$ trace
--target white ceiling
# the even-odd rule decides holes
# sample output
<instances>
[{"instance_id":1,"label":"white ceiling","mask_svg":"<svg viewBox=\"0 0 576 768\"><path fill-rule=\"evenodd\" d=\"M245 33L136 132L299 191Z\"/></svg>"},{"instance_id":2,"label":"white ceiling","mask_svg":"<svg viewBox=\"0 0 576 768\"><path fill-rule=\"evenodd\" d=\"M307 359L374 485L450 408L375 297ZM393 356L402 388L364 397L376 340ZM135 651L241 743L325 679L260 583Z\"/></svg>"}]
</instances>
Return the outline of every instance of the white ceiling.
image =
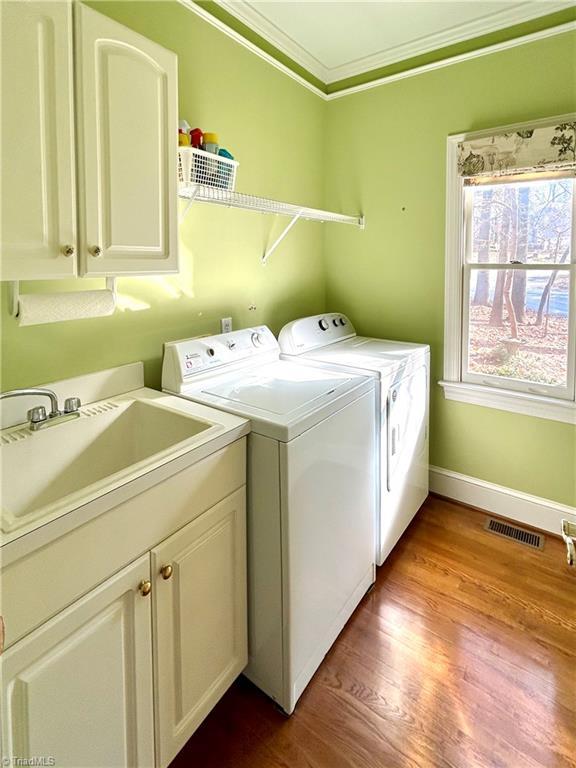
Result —
<instances>
[{"instance_id":1,"label":"white ceiling","mask_svg":"<svg viewBox=\"0 0 576 768\"><path fill-rule=\"evenodd\" d=\"M534 0L511 2L504 0L378 0L353 2L337 0L288 1L284 0L217 0L220 6L232 14L325 83L330 83L541 16L576 5L574 1Z\"/></svg>"}]
</instances>

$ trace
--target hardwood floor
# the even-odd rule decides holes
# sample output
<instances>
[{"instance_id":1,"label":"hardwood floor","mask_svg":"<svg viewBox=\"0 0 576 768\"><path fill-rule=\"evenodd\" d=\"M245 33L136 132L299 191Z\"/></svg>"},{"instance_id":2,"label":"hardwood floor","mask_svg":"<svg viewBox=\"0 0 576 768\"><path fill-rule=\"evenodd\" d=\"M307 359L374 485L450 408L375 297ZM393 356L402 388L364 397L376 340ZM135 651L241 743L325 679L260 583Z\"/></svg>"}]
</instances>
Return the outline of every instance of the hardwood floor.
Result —
<instances>
[{"instance_id":1,"label":"hardwood floor","mask_svg":"<svg viewBox=\"0 0 576 768\"><path fill-rule=\"evenodd\" d=\"M230 690L172 764L172 768L538 768L576 768L576 570L567 569L562 541L547 535L544 551L535 551L482 530L486 515L431 496L378 574L376 587L365 597L303 695L291 719L283 716L267 698L242 677Z\"/></svg>"}]
</instances>

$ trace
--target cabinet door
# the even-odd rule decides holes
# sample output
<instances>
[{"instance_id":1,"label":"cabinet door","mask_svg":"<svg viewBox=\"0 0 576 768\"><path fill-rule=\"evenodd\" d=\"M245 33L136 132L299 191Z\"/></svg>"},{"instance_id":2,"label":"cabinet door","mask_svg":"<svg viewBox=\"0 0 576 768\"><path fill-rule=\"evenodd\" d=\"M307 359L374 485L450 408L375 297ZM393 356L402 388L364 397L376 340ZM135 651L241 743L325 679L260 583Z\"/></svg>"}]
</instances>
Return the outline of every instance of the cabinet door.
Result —
<instances>
[{"instance_id":1,"label":"cabinet door","mask_svg":"<svg viewBox=\"0 0 576 768\"><path fill-rule=\"evenodd\" d=\"M1 2L0 6L1 20L1 111L2 115L1 160L2 169L1 188L1 278L6 280L59 278L74 275L76 261L72 252L66 249L76 247L76 210L74 186L74 156L72 52L72 4L65 2Z\"/></svg>"},{"instance_id":2,"label":"cabinet door","mask_svg":"<svg viewBox=\"0 0 576 768\"><path fill-rule=\"evenodd\" d=\"M81 233L81 270L87 274L145 274L177 271L177 58L175 54L79 3L77 35L77 76Z\"/></svg>"},{"instance_id":3,"label":"cabinet door","mask_svg":"<svg viewBox=\"0 0 576 768\"><path fill-rule=\"evenodd\" d=\"M154 586L154 636L155 658L157 758L158 766L166 767L247 663L245 492L242 488L193 521L152 551L152 567ZM171 577L165 580L160 570L168 565L173 568Z\"/></svg>"},{"instance_id":4,"label":"cabinet door","mask_svg":"<svg viewBox=\"0 0 576 768\"><path fill-rule=\"evenodd\" d=\"M2 657L3 686L2 695L3 764L16 764L15 759L29 760L41 757L54 758L54 765L70 768L128 766L148 767L154 765L152 693L151 626L151 598L142 596L138 589L140 581L149 577L149 556L145 555L7 650Z\"/></svg>"}]
</instances>

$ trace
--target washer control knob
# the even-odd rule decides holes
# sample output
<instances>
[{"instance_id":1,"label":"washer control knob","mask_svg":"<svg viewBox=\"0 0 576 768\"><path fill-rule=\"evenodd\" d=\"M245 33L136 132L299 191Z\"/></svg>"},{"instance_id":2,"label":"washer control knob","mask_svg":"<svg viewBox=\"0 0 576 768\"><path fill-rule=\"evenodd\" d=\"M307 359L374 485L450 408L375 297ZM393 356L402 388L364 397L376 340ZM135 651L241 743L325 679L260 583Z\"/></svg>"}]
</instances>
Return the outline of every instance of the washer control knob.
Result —
<instances>
[{"instance_id":1,"label":"washer control knob","mask_svg":"<svg viewBox=\"0 0 576 768\"><path fill-rule=\"evenodd\" d=\"M230 340L227 343L227 347L231 350L232 350L236 347L236 343L234 341Z\"/></svg>"},{"instance_id":2,"label":"washer control knob","mask_svg":"<svg viewBox=\"0 0 576 768\"><path fill-rule=\"evenodd\" d=\"M336 327L337 327L339 323L338 319L334 318L332 321L333 325Z\"/></svg>"},{"instance_id":3,"label":"washer control knob","mask_svg":"<svg viewBox=\"0 0 576 768\"><path fill-rule=\"evenodd\" d=\"M341 317L339 319L339 324L342 326L346 325L346 321L345 318Z\"/></svg>"},{"instance_id":4,"label":"washer control knob","mask_svg":"<svg viewBox=\"0 0 576 768\"><path fill-rule=\"evenodd\" d=\"M261 346L262 346L263 342L262 338L260 334L256 332L254 332L251 337L252 344L256 347Z\"/></svg>"},{"instance_id":5,"label":"washer control knob","mask_svg":"<svg viewBox=\"0 0 576 768\"><path fill-rule=\"evenodd\" d=\"M208 348L207 351L208 356L210 357L214 357L215 355L215 350L212 348Z\"/></svg>"},{"instance_id":6,"label":"washer control knob","mask_svg":"<svg viewBox=\"0 0 576 768\"><path fill-rule=\"evenodd\" d=\"M328 329L329 325L327 321L323 318L318 322L320 329L324 331Z\"/></svg>"}]
</instances>

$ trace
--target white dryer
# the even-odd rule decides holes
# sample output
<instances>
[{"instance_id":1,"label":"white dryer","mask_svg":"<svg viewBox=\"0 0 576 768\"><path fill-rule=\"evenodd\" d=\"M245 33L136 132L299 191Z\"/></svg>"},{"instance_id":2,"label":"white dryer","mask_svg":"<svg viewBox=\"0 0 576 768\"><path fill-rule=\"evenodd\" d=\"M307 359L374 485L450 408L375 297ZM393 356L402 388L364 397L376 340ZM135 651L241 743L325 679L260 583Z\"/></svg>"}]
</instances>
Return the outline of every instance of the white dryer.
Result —
<instances>
[{"instance_id":1,"label":"white dryer","mask_svg":"<svg viewBox=\"0 0 576 768\"><path fill-rule=\"evenodd\" d=\"M345 371L324 370L281 359L277 340L266 326L216 336L165 343L162 382L163 390L251 419L252 431L248 439L249 664L245 674L289 713L353 611L375 578L374 533L376 494L374 378Z\"/></svg>"},{"instance_id":2,"label":"white dryer","mask_svg":"<svg viewBox=\"0 0 576 768\"><path fill-rule=\"evenodd\" d=\"M377 411L379 415L378 441L379 471L379 510L376 535L377 546L376 559L378 566L383 563L428 495L429 485L429 346L357 336L349 319L338 312L296 320L286 325L278 336L282 355L286 359L305 361L312 365L334 370L371 374L379 380L377 391Z\"/></svg>"}]
</instances>

